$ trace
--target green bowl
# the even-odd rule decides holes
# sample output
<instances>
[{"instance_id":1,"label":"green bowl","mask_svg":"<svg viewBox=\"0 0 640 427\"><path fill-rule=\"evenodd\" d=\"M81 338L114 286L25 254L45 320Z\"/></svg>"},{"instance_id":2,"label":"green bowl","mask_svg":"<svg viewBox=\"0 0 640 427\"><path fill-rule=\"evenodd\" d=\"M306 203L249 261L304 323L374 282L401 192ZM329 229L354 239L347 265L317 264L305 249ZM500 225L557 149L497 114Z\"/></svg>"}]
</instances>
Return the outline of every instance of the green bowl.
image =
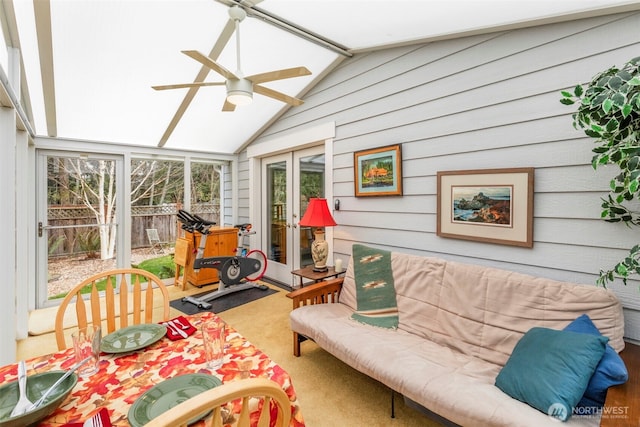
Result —
<instances>
[{"instance_id":1,"label":"green bowl","mask_svg":"<svg viewBox=\"0 0 640 427\"><path fill-rule=\"evenodd\" d=\"M77 374L73 373L60 384L46 399L44 404L35 409L18 416L10 417L11 412L17 403L19 398L19 390L17 381L6 384L0 387L0 427L17 427L34 425L55 411L62 403L74 388L78 380ZM55 383L59 378L65 374L65 371L51 371L34 375L27 377L27 396L32 402L36 402L44 393L47 389Z\"/></svg>"}]
</instances>

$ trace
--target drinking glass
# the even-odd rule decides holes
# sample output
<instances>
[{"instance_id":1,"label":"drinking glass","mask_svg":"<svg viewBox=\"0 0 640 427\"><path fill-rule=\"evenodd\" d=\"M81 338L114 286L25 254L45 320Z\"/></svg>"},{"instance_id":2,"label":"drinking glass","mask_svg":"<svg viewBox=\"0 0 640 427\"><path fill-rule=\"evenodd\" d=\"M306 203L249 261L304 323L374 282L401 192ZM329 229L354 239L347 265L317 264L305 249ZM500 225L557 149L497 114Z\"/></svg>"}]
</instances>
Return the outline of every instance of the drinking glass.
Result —
<instances>
[{"instance_id":1,"label":"drinking glass","mask_svg":"<svg viewBox=\"0 0 640 427\"><path fill-rule=\"evenodd\" d=\"M85 328L80 328L72 334L73 343L76 362L79 362L87 357L91 357L91 359L77 370L78 375L83 376L91 375L99 370L99 361L101 337L101 328L97 326L88 326Z\"/></svg>"},{"instance_id":2,"label":"drinking glass","mask_svg":"<svg viewBox=\"0 0 640 427\"><path fill-rule=\"evenodd\" d=\"M218 369L223 365L224 357L224 349L226 336L225 333L225 323L219 319L206 322L202 325L203 341L205 356L207 363L207 367L214 370Z\"/></svg>"}]
</instances>

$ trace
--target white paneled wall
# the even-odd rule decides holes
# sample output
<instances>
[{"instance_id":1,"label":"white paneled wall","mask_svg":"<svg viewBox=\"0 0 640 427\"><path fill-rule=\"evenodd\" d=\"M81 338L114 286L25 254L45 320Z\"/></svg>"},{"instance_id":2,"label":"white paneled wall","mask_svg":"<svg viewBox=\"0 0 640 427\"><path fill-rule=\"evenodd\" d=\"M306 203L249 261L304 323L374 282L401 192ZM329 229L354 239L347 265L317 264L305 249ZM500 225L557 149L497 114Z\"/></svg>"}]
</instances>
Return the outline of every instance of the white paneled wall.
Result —
<instances>
[{"instance_id":1,"label":"white paneled wall","mask_svg":"<svg viewBox=\"0 0 640 427\"><path fill-rule=\"evenodd\" d=\"M2 345L0 352L0 366L14 362L16 349L16 337L18 333L18 307L24 308L24 294L19 296L16 284L16 209L17 199L15 186L16 182L16 117L14 109L2 107L0 111L1 150L0 163L0 197L3 202L0 206L0 220L3 225L0 229L0 239L3 243L0 247L0 257L3 267L3 282L1 287L4 303L1 304L0 315L0 322L3 326L0 330L0 341Z\"/></svg>"},{"instance_id":2,"label":"white paneled wall","mask_svg":"<svg viewBox=\"0 0 640 427\"><path fill-rule=\"evenodd\" d=\"M571 115L576 109L559 104L560 91L590 80L593 75L613 65L621 65L640 54L640 13L630 13L421 44L356 55L343 63L305 97L305 105L291 109L266 132L257 144L328 121L336 122L333 164L333 195L341 201L341 210L334 213L339 226L334 228L334 254L347 260L354 241L394 250L498 267L556 279L594 285L599 270L613 266L640 237L640 230L631 231L623 225L608 224L600 220L600 198L606 194L613 169L594 171L590 165L592 141L573 129ZM534 221L534 245L532 249L443 238L436 236L436 177L437 171L509 167L535 167ZM404 196L400 197L354 198L353 151L392 144L402 144ZM610 286L625 303L627 319L626 336L640 340L640 307L640 285L634 280L625 287L620 283ZM249 194L245 174L247 161L243 152L240 163L240 194ZM252 201L240 197L240 217Z\"/></svg>"}]
</instances>

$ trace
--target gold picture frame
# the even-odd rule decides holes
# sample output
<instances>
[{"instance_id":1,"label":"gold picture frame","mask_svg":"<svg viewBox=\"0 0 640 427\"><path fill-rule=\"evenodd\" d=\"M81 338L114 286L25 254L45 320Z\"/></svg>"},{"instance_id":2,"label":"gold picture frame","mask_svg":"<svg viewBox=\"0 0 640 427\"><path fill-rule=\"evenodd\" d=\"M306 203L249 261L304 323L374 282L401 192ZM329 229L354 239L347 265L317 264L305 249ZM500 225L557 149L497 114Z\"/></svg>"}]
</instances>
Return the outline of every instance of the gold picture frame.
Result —
<instances>
[{"instance_id":1,"label":"gold picture frame","mask_svg":"<svg viewBox=\"0 0 640 427\"><path fill-rule=\"evenodd\" d=\"M441 171L437 173L437 236L444 237L533 248L533 216L534 168L506 168L498 169L450 171Z\"/></svg>"},{"instance_id":2,"label":"gold picture frame","mask_svg":"<svg viewBox=\"0 0 640 427\"><path fill-rule=\"evenodd\" d=\"M402 196L402 167L401 144L387 146L354 152L354 189L356 197L385 196Z\"/></svg>"}]
</instances>

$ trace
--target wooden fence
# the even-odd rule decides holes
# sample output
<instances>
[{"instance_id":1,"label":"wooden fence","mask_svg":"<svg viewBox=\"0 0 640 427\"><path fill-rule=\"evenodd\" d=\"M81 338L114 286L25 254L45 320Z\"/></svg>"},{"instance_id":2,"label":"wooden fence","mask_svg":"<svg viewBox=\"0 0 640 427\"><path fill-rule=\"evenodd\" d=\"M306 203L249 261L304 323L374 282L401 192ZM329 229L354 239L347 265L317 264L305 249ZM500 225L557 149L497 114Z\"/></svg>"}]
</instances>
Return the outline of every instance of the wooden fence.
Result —
<instances>
[{"instance_id":1,"label":"wooden fence","mask_svg":"<svg viewBox=\"0 0 640 427\"><path fill-rule=\"evenodd\" d=\"M72 255L94 251L100 251L97 221L91 210L84 206L56 206L48 208L48 225L54 227L65 227L50 229L48 235L50 257ZM167 204L160 206L138 206L132 207L131 220L131 248L135 249L150 246L145 229L157 229L161 242L175 242L181 225L177 220L178 204ZM219 204L197 204L189 211L208 220L219 222Z\"/></svg>"}]
</instances>

